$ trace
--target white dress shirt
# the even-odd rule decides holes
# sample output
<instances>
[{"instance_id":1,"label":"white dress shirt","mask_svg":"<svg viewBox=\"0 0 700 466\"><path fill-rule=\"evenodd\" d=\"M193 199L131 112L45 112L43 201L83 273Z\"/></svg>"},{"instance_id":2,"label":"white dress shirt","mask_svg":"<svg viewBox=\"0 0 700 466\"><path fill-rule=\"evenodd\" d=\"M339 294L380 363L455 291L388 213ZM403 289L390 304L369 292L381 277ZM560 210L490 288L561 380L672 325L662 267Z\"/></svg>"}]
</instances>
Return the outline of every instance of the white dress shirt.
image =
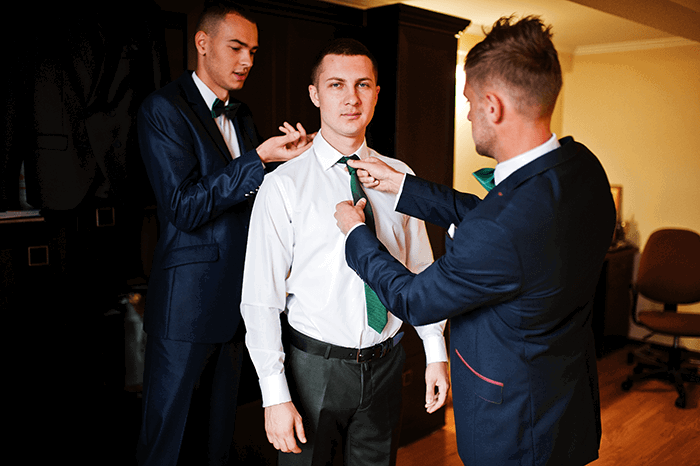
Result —
<instances>
[{"instance_id":1,"label":"white dress shirt","mask_svg":"<svg viewBox=\"0 0 700 466\"><path fill-rule=\"evenodd\" d=\"M552 134L549 140L543 144L532 149L522 154L520 154L496 165L494 172L494 183L497 185L513 173L527 164L544 155L560 147L560 144L555 134Z\"/></svg>"},{"instance_id":2,"label":"white dress shirt","mask_svg":"<svg viewBox=\"0 0 700 466\"><path fill-rule=\"evenodd\" d=\"M228 147L233 159L240 157L240 149L235 128L232 121L225 117L224 113L223 113L214 119ZM217 98L216 94L197 76L196 72L192 72L192 77L204 100L208 108L211 110L213 106L214 102ZM228 105L228 101L224 103Z\"/></svg>"},{"instance_id":3,"label":"white dress shirt","mask_svg":"<svg viewBox=\"0 0 700 466\"><path fill-rule=\"evenodd\" d=\"M298 331L312 338L343 347L358 348L370 347L394 336L403 323L389 312L387 325L380 335L368 326L363 280L347 265L345 258L345 237L336 224L334 216L336 203L351 199L350 176L344 164L335 163L343 156L329 144L319 131L311 148L298 157L287 162L265 177L254 203L248 239L242 293L241 312L247 329L246 343L258 375L265 407L291 400L284 371L284 361L279 314L287 310L289 324ZM432 264L433 258L424 222L394 211L394 195L366 189L366 195L373 209L378 237L393 256L416 274ZM448 361L443 334L445 321L416 328L425 348L427 363ZM356 153L363 160L371 155L379 158L398 170L410 173L410 168L401 161L379 155L364 144Z\"/></svg>"}]
</instances>

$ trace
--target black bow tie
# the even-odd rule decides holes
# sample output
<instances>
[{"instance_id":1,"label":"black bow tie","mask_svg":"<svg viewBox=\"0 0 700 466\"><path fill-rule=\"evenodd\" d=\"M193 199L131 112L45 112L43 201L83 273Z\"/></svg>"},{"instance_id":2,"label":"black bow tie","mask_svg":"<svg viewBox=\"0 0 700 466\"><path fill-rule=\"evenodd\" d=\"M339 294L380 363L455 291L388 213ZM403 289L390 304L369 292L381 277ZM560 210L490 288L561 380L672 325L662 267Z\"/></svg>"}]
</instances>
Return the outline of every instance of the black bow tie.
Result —
<instances>
[{"instance_id":1,"label":"black bow tie","mask_svg":"<svg viewBox=\"0 0 700 466\"><path fill-rule=\"evenodd\" d=\"M211 112L212 118L216 118L224 113L227 118L232 120L234 118L237 111L241 104L237 102L226 105L220 99L216 98L212 106Z\"/></svg>"}]
</instances>

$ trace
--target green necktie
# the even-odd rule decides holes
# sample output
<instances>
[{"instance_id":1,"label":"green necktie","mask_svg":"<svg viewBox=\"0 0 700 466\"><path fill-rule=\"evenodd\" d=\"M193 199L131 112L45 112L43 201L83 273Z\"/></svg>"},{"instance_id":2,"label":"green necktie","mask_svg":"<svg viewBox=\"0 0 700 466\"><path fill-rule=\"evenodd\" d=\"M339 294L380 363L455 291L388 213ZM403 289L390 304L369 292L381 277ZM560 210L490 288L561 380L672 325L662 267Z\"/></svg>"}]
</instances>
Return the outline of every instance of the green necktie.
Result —
<instances>
[{"instance_id":1,"label":"green necktie","mask_svg":"<svg viewBox=\"0 0 700 466\"><path fill-rule=\"evenodd\" d=\"M351 191L355 205L360 199L365 198L367 202L364 208L365 219L365 223L376 236L375 222L371 206L369 201L363 190L355 169L347 164L348 159L360 160L356 154L349 157L343 157L336 163L341 163L346 165L350 175L351 183ZM374 291L365 283L365 294L367 306L368 322L369 326L379 333L381 333L387 322L387 310L381 302Z\"/></svg>"},{"instance_id":2,"label":"green necktie","mask_svg":"<svg viewBox=\"0 0 700 466\"><path fill-rule=\"evenodd\" d=\"M494 168L482 168L473 173L473 175L482 186L488 191L489 191L495 187L494 178Z\"/></svg>"}]
</instances>

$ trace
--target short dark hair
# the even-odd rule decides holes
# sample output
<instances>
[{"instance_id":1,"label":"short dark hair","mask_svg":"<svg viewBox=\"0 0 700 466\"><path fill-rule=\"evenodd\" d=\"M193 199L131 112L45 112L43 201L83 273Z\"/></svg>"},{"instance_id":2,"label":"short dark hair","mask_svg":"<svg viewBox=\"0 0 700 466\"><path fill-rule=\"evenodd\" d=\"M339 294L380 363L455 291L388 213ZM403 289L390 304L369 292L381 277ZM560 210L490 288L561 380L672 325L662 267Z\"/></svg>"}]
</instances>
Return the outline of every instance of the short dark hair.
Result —
<instances>
[{"instance_id":1,"label":"short dark hair","mask_svg":"<svg viewBox=\"0 0 700 466\"><path fill-rule=\"evenodd\" d=\"M562 74L557 52L552 42L551 26L546 26L538 16L527 16L519 20L511 16L501 18L496 21L484 40L477 44L469 51L465 63L465 70L469 84L478 92L485 85L492 82L505 86L518 104L518 109L521 113L528 114L534 113L533 117L551 116L562 85Z\"/></svg>"},{"instance_id":2,"label":"short dark hair","mask_svg":"<svg viewBox=\"0 0 700 466\"><path fill-rule=\"evenodd\" d=\"M236 14L256 25L255 19L249 10L245 7L229 1L205 1L204 8L200 15L195 32L202 31L210 35L215 35L219 24L229 14Z\"/></svg>"},{"instance_id":3,"label":"short dark hair","mask_svg":"<svg viewBox=\"0 0 700 466\"><path fill-rule=\"evenodd\" d=\"M324 58L328 55L361 56L365 56L369 58L372 64L376 81L378 81L378 65L375 58L366 46L357 40L349 38L339 38L331 41L319 52L312 66L311 73L311 83L316 86L317 85L318 77L321 71L321 66Z\"/></svg>"}]
</instances>

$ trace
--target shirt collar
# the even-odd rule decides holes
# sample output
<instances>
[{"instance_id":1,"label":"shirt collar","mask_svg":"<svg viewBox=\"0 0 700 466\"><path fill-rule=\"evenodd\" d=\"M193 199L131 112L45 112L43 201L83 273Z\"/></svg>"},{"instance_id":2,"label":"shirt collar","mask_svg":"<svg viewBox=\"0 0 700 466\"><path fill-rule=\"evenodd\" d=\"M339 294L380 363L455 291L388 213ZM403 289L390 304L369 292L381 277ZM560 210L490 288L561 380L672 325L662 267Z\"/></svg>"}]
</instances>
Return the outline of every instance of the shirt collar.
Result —
<instances>
[{"instance_id":1,"label":"shirt collar","mask_svg":"<svg viewBox=\"0 0 700 466\"><path fill-rule=\"evenodd\" d=\"M497 185L513 173L519 169L543 155L552 151L560 147L560 144L555 134L552 134L551 138L543 144L528 151L496 165L494 173L494 182Z\"/></svg>"},{"instance_id":2,"label":"shirt collar","mask_svg":"<svg viewBox=\"0 0 700 466\"><path fill-rule=\"evenodd\" d=\"M313 140L313 148L317 158L323 169L327 170L337 163L340 158L342 158L344 154L342 154L333 147L323 138L321 129ZM369 155L369 149L367 148L366 139L361 146L353 153L358 155L361 159L366 159Z\"/></svg>"},{"instance_id":3,"label":"shirt collar","mask_svg":"<svg viewBox=\"0 0 700 466\"><path fill-rule=\"evenodd\" d=\"M217 98L216 94L197 76L196 72L193 72L192 75L193 80L204 100L207 106L210 110L213 106L214 102ZM229 102L225 102L226 105Z\"/></svg>"}]
</instances>

